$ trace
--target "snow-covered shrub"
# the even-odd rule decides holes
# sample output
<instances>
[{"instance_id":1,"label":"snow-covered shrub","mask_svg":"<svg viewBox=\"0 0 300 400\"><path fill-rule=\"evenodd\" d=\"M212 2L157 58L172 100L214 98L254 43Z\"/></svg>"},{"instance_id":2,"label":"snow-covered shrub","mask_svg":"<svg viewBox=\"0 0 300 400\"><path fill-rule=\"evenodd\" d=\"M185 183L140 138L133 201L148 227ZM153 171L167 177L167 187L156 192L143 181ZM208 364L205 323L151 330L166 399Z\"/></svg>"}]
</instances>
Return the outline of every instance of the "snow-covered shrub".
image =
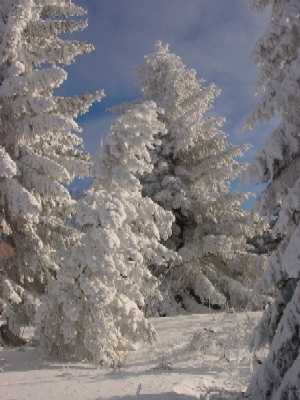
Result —
<instances>
[{"instance_id":1,"label":"snow-covered shrub","mask_svg":"<svg viewBox=\"0 0 300 400\"><path fill-rule=\"evenodd\" d=\"M57 279L49 285L48 294L41 308L39 328L42 347L48 354L67 359L88 359L101 364L117 365L128 350L133 349L137 343L143 341L150 342L155 339L155 332L144 316L145 306L149 297L159 296L157 279L150 274L149 265L154 263L162 267L177 259L176 254L163 246L160 242L170 237L173 220L172 214L159 206L149 198L143 196L139 176L151 172L153 166L149 152L159 142L158 135L164 132L164 126L157 118L158 109L152 101L125 107L110 129L96 158L93 170L94 181L91 188L75 207L74 223L78 230L78 242L61 252L63 267L57 272Z\"/></svg>"},{"instance_id":2,"label":"snow-covered shrub","mask_svg":"<svg viewBox=\"0 0 300 400\"><path fill-rule=\"evenodd\" d=\"M145 63L139 70L139 76L145 100L154 100L165 112L159 114L159 118L166 126L167 134L162 137L161 144L155 147L151 153L155 166L154 171L143 179L144 193L167 210L171 210L176 216L171 237L166 244L170 249L177 250L182 259L182 264L166 272L154 265L152 269L156 275L162 277L162 290L166 292L167 300L157 308L161 314L173 314L177 312L179 301L187 310L191 302L220 307L224 307L228 304L241 308L249 306L253 308L261 307L261 299L254 296L251 284L261 272L260 258L254 252L249 239L262 232L264 224L258 216L243 209L242 204L248 194L232 192L231 183L238 177L245 167L236 159L246 150L246 146L234 146L229 142L228 137L222 130L223 119L212 115L211 108L220 91L215 85L205 85L197 76L196 71L186 67L180 58L169 51L168 47L159 42L153 53L145 57ZM246 283L250 280L250 288Z\"/></svg>"},{"instance_id":3,"label":"snow-covered shrub","mask_svg":"<svg viewBox=\"0 0 300 400\"><path fill-rule=\"evenodd\" d=\"M257 109L249 120L251 126L257 121L276 117L280 123L271 133L262 151L258 154L256 164L251 168L255 173L255 178L268 185L261 195L259 205L260 211L272 221L274 236L279 238L277 247L270 258L268 270L262 282L266 287L276 287L274 302L267 307L260 323L256 329L252 344L254 350L270 344L270 350L267 358L257 370L248 389L248 398L252 400L271 400L300 399L299 360L300 338L299 334L300 322L300 285L299 281L300 271L300 217L300 145L300 116L299 112L300 102L300 4L298 0L252 0L251 3L258 9L270 8L271 15L266 32L257 43L255 55L260 74L258 84L260 99Z\"/></svg>"}]
</instances>

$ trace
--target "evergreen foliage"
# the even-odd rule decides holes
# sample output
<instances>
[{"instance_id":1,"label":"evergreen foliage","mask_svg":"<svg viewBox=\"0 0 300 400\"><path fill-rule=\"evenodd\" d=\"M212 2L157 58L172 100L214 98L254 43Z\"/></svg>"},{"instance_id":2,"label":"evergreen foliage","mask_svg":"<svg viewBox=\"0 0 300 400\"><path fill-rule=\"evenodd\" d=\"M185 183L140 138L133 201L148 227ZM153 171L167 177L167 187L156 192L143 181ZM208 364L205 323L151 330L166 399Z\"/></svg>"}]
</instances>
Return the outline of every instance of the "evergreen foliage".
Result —
<instances>
[{"instance_id":1,"label":"evergreen foliage","mask_svg":"<svg viewBox=\"0 0 300 400\"><path fill-rule=\"evenodd\" d=\"M101 364L119 365L127 351L142 341L153 341L156 333L144 316L146 304L151 299L159 296L157 280L150 274L149 265L154 263L162 267L178 258L176 254L163 246L160 242L170 237L173 220L173 216L147 197L143 197L139 176L151 172L153 167L149 151L159 143L157 136L164 133L164 126L157 118L158 109L154 103L146 102L119 109L121 114L113 124L95 160L93 171L94 181L92 187L78 203L75 209L75 225L78 229L78 243L62 253L64 267L58 273L58 279L50 287L41 311L39 328L43 347L49 354L65 359L88 359Z\"/></svg>"},{"instance_id":2,"label":"evergreen foliage","mask_svg":"<svg viewBox=\"0 0 300 400\"><path fill-rule=\"evenodd\" d=\"M300 206L299 200L300 196L299 164L300 156L299 140L300 118L299 110L300 102L300 4L298 0L257 0L252 2L255 7L262 10L269 6L271 10L271 16L266 33L257 44L255 52L256 61L259 67L259 87L260 101L248 124L253 125L257 120L279 118L279 124L270 135L252 170L254 178L267 184L259 203L260 212L269 218L273 226L273 235L279 238L277 247L270 258L268 270L263 279L263 283L267 288L276 287L276 296L273 303L267 308L253 338L253 346L255 350L265 345L270 345L269 355L253 377L248 392L248 398L255 400L269 400L298 399L300 395L299 364L300 290L299 276L300 272L299 224Z\"/></svg>"},{"instance_id":3,"label":"evergreen foliage","mask_svg":"<svg viewBox=\"0 0 300 400\"><path fill-rule=\"evenodd\" d=\"M155 166L153 173L144 178L144 192L164 208L173 212L176 217L172 235L166 244L169 248L178 251L182 259L182 265L172 269L164 276L163 290L170 293L170 301L168 307L162 304L159 313L168 314L179 311L175 299L189 310L191 303L198 302L218 307L233 306L238 308L249 306L253 308L261 307L261 298L255 296L250 287L261 268L258 258L248 240L262 232L264 225L258 216L243 209L242 204L247 198L247 194L232 192L231 183L239 177L244 168L238 159L248 147L229 144L228 136L221 130L225 120L212 114L213 103L220 92L215 85L207 85L198 78L195 70L187 68L179 57L169 51L168 47L158 42L153 53L145 57L145 63L139 70L140 81L145 99L154 101L165 111L158 116L166 126L167 134L162 137L162 143L153 150L152 155ZM165 274L155 265L154 270L157 275Z\"/></svg>"},{"instance_id":4,"label":"evergreen foliage","mask_svg":"<svg viewBox=\"0 0 300 400\"><path fill-rule=\"evenodd\" d=\"M65 34L85 28L87 22L80 18L85 15L85 11L68 0L2 0L0 10L0 129L1 163L5 164L0 181L0 211L2 223L16 255L1 261L0 291L1 307L10 329L17 334L21 326L33 320L40 296L44 291L47 281L54 278L59 268L59 261L56 256L57 243L68 242L71 231L65 227L64 221L73 202L66 187L75 177L89 174L89 159L82 149L82 141L78 136L80 129L74 120L78 115L87 111L92 103L102 97L102 92L71 98L57 97L54 92L68 76L61 66L70 64L76 56L91 51L93 46L76 41L68 40Z\"/></svg>"}]
</instances>

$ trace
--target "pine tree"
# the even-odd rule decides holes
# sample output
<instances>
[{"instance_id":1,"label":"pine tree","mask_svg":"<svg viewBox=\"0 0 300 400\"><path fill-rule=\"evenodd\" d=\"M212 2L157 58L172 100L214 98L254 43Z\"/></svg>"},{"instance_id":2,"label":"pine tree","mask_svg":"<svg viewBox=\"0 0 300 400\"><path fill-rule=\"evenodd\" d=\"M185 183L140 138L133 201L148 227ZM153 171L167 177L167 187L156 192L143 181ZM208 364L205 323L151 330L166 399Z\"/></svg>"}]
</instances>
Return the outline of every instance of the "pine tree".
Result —
<instances>
[{"instance_id":1,"label":"pine tree","mask_svg":"<svg viewBox=\"0 0 300 400\"><path fill-rule=\"evenodd\" d=\"M176 254L164 247L159 241L167 239L171 232L173 215L156 204L149 198L143 197L139 176L150 173L153 167L149 151L159 143L157 136L164 133L164 126L157 118L157 108L154 103L147 102L126 107L113 124L95 161L94 170L94 181L92 187L77 204L74 223L78 230L78 243L63 253L64 267L58 273L57 282L50 286L46 301L41 308L40 323L41 344L48 354L65 359L87 359L100 363L115 365L121 361L126 351L140 341L153 341L156 333L144 316L146 304L151 297L159 296L157 281L151 274L148 267L152 263L163 266L177 259Z\"/></svg>"},{"instance_id":2,"label":"pine tree","mask_svg":"<svg viewBox=\"0 0 300 400\"><path fill-rule=\"evenodd\" d=\"M0 181L6 180L13 179L17 172L17 168L16 165L13 161L9 156L3 147L0 147ZM14 256L15 254L14 248L12 246L9 242L9 232L5 223L3 213L1 213L0 220L1 221L0 228L0 258L8 258Z\"/></svg>"},{"instance_id":3,"label":"pine tree","mask_svg":"<svg viewBox=\"0 0 300 400\"><path fill-rule=\"evenodd\" d=\"M300 395L299 362L300 356L299 352L300 344L299 332L300 326L300 285L299 281L300 265L299 233L300 197L299 163L300 157L299 137L300 119L299 109L300 103L300 3L296 0L284 0L276 1L267 0L250 2L259 10L270 7L271 16L266 33L258 42L255 51L255 59L259 69L259 79L258 83L260 99L257 109L251 117L248 124L252 125L259 120L268 120L274 117L279 120L279 124L271 133L262 151L258 154L256 162L252 169L255 178L267 185L261 196L259 204L261 213L271 219L273 235L280 239L277 247L269 261L269 268L263 279L264 286L276 288L276 296L273 303L267 308L255 332L253 343L254 351L269 344L269 353L262 365L253 376L248 391L248 398L255 400L267 400L299 399Z\"/></svg>"},{"instance_id":4,"label":"pine tree","mask_svg":"<svg viewBox=\"0 0 300 400\"><path fill-rule=\"evenodd\" d=\"M1 305L11 330L18 334L21 325L29 322L34 316L39 297L43 291L48 280L54 278L59 265L55 250L57 244L68 240L71 230L65 227L64 220L67 216L73 203L66 186L75 178L89 173L89 161L82 148L82 141L77 135L80 130L74 119L80 114L86 112L92 103L101 98L102 93L98 93L71 98L65 98L54 95L55 89L59 87L68 76L61 66L70 64L76 56L91 51L93 46L80 42L68 40L65 34L85 28L87 22L80 18L85 14L84 10L68 0L1 0L0 21L0 139L2 162L10 158L12 171L1 177L0 188L0 213L15 254L1 263L0 293Z\"/></svg>"},{"instance_id":5,"label":"pine tree","mask_svg":"<svg viewBox=\"0 0 300 400\"><path fill-rule=\"evenodd\" d=\"M163 304L160 313L178 312L174 299L182 303L185 309L189 309L194 302L223 308L227 304L236 307L258 307L261 299L255 297L247 282L253 281L258 271L258 258L251 250L248 239L259 233L264 226L258 217L242 209L242 203L247 198L246 194L232 192L230 186L244 168L236 159L244 152L245 147L231 145L226 134L221 130L224 120L214 116L210 111L216 97L220 92L215 85L206 86L197 76L196 71L187 68L179 57L171 53L167 47L158 42L153 53L145 57L145 63L138 71L145 99L155 101L164 111L159 117L166 127L167 133L162 139L162 145L156 146L152 154L155 165L155 170L144 179L144 192L167 210L173 211L176 217L172 236L167 243L168 247L178 251L183 260L180 266L172 269L166 274L154 266L157 275L163 275L164 289L171 292L169 309Z\"/></svg>"}]
</instances>

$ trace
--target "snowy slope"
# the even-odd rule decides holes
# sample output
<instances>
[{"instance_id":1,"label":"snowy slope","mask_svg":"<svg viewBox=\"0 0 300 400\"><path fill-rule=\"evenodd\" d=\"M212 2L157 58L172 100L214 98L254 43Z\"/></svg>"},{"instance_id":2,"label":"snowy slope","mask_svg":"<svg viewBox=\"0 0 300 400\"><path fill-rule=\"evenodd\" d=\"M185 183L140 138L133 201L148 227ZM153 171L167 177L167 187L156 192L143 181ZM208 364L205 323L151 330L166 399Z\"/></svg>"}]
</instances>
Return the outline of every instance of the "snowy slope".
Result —
<instances>
[{"instance_id":1,"label":"snowy slope","mask_svg":"<svg viewBox=\"0 0 300 400\"><path fill-rule=\"evenodd\" d=\"M247 350L246 342L252 328L259 317L259 313L239 314L209 314L180 316L169 318L152 319L159 334L159 339L155 346L145 347L130 353L125 365L116 370L98 369L91 365L82 363L70 364L44 362L36 349L29 346L23 349L1 349L0 354L0 400L100 400L104 399L117 400L173 400L177 399L188 400L203 398L208 400L210 396L203 396L208 388L226 389L232 396L217 397L223 399L235 398L234 393L244 389L250 374L250 356ZM212 395L209 399L217 398Z\"/></svg>"}]
</instances>

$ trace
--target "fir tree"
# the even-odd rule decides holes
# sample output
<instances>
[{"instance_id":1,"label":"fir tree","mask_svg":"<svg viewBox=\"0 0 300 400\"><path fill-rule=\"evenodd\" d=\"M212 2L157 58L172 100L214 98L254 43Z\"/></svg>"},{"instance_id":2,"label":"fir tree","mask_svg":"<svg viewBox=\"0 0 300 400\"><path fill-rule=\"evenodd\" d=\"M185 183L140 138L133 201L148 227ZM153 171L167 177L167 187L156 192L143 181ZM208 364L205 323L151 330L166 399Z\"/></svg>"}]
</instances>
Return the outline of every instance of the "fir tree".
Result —
<instances>
[{"instance_id":1,"label":"fir tree","mask_svg":"<svg viewBox=\"0 0 300 400\"><path fill-rule=\"evenodd\" d=\"M1 216L16 255L2 262L3 273L0 279L0 298L5 317L11 330L18 334L21 325L29 322L34 316L39 296L43 291L48 280L54 278L59 265L55 252L57 243L68 240L71 230L65 228L64 221L73 202L66 187L76 176L89 174L89 161L82 149L82 141L77 134L80 130L73 118L86 111L93 102L101 98L101 93L71 98L55 97L54 92L68 76L61 66L70 64L76 56L91 51L93 46L76 41L68 40L60 35L83 29L87 22L78 17L85 15L85 11L68 0L1 0L0 21L0 144L4 152L0 162L11 160L12 171L1 177L0 188L0 200Z\"/></svg>"},{"instance_id":2,"label":"fir tree","mask_svg":"<svg viewBox=\"0 0 300 400\"><path fill-rule=\"evenodd\" d=\"M257 216L242 209L242 203L247 198L246 194L232 192L230 188L231 182L238 178L244 167L236 159L245 151L245 146L234 146L230 144L227 135L221 130L224 120L209 113L219 92L215 85L206 85L198 79L196 71L187 68L179 57L171 53L167 47L158 42L153 53L145 57L145 63L138 71L145 99L155 101L164 111L159 117L166 127L167 133L162 139L162 143L153 150L152 155L155 165L155 170L144 179L144 192L166 209L174 212L176 217L172 236L167 243L168 247L179 252L183 262L180 266L172 269L166 274L154 265L154 270L157 275L164 275L163 280L165 289L171 292L170 305L177 313L177 307L174 299L181 302L186 309L196 302L223 308L227 304L237 307L257 307L260 303L247 284L253 281L259 270L257 258L247 240L261 231L263 224ZM160 312L169 314L171 310L163 304Z\"/></svg>"},{"instance_id":3,"label":"fir tree","mask_svg":"<svg viewBox=\"0 0 300 400\"><path fill-rule=\"evenodd\" d=\"M263 279L264 286L276 288L276 296L273 303L267 308L253 338L253 346L255 350L265 345L270 345L269 354L253 377L248 390L248 398L255 400L269 400L298 399L300 395L300 382L299 378L300 358L299 350L300 344L299 334L300 322L300 288L299 277L300 271L299 226L300 206L300 182L299 178L300 156L299 138L300 120L299 108L300 104L300 4L298 0L262 1L257 0L250 2L258 9L271 8L271 16L266 33L257 43L255 55L260 74L258 83L260 99L257 109L249 120L251 126L258 120L277 118L280 122L270 135L263 149L257 156L257 163L251 168L256 179L268 185L261 195L259 205L261 213L271 219L273 235L280 239L277 247L269 261L269 268Z\"/></svg>"},{"instance_id":4,"label":"fir tree","mask_svg":"<svg viewBox=\"0 0 300 400\"><path fill-rule=\"evenodd\" d=\"M104 141L93 168L94 181L91 188L76 206L75 225L78 229L78 243L66 250L62 255L64 266L58 273L58 279L50 286L46 300L41 309L39 329L43 348L51 355L66 359L88 359L97 363L117 365L129 349L140 341L153 341L156 333L144 316L146 304L149 299L159 295L157 281L149 272L149 265L154 263L162 267L172 260L176 260L176 254L164 247L160 242L170 237L173 220L173 215L156 204L149 198L142 196L142 187L138 177L152 171L153 167L149 153L153 146L159 144L158 135L164 133L164 126L157 118L157 107L152 101L126 107L114 123Z\"/></svg>"},{"instance_id":5,"label":"fir tree","mask_svg":"<svg viewBox=\"0 0 300 400\"><path fill-rule=\"evenodd\" d=\"M4 217L2 211L0 218L1 223L0 224L0 258L9 258L15 255L14 247L9 243L10 239L9 234L9 230L5 222ZM17 173L17 169L16 165L7 153L3 147L0 147L0 181L9 180L15 177L16 173ZM3 275L5 271L1 271Z\"/></svg>"}]
</instances>

